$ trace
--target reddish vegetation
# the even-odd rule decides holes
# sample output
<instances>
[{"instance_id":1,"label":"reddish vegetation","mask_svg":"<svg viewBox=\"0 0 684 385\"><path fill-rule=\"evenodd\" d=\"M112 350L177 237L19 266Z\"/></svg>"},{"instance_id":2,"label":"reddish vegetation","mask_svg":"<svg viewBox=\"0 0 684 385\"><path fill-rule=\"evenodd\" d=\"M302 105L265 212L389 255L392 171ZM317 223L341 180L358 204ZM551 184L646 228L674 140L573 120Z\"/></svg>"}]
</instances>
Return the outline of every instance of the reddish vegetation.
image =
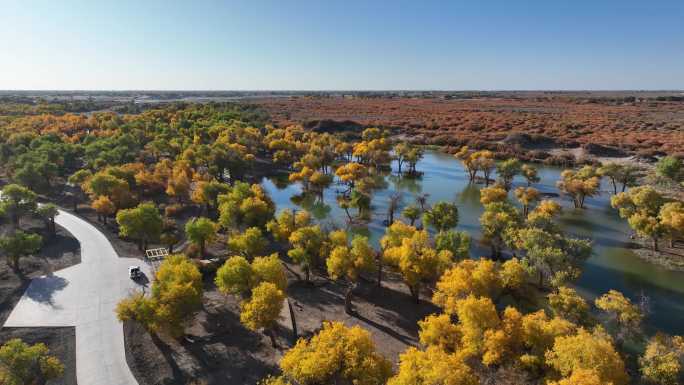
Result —
<instances>
[{"instance_id":1,"label":"reddish vegetation","mask_svg":"<svg viewBox=\"0 0 684 385\"><path fill-rule=\"evenodd\" d=\"M650 99L626 103L605 100L598 102L569 97L541 98L487 98L465 99L413 98L389 98L296 97L264 99L255 101L270 113L274 121L279 125L300 124L313 120L330 119L339 121L350 120L368 126L393 127L412 135L423 134L423 142L446 145L477 144L472 142L499 142L513 132L519 132L550 137L559 145L569 147L591 143L615 147L629 152L664 153L678 153L684 150L684 101L658 101Z\"/></svg>"}]
</instances>

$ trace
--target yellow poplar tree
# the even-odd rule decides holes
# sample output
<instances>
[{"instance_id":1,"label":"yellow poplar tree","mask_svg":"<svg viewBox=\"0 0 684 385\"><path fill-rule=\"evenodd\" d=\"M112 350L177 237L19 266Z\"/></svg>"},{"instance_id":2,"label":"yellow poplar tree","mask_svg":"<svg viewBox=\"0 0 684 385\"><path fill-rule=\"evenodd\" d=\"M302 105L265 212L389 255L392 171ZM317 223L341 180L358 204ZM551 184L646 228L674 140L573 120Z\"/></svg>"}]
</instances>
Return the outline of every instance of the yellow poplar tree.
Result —
<instances>
[{"instance_id":1,"label":"yellow poplar tree","mask_svg":"<svg viewBox=\"0 0 684 385\"><path fill-rule=\"evenodd\" d=\"M574 372L581 369L594 371L601 381L618 385L626 385L629 381L623 360L615 349L612 339L600 328L592 333L580 327L576 335L562 336L555 339L552 349L546 352L546 363L565 377L571 376Z\"/></svg>"},{"instance_id":2,"label":"yellow poplar tree","mask_svg":"<svg viewBox=\"0 0 684 385\"><path fill-rule=\"evenodd\" d=\"M293 348L285 353L280 363L283 375L301 385L329 384L339 382L349 383L357 385L384 385L392 373L391 363L377 352L369 332L358 326L349 328L338 322L325 322L321 330L309 340L300 339Z\"/></svg>"},{"instance_id":3,"label":"yellow poplar tree","mask_svg":"<svg viewBox=\"0 0 684 385\"><path fill-rule=\"evenodd\" d=\"M250 299L241 303L241 312L240 317L241 323L251 330L256 331L263 328L265 333L271 340L273 347L277 347L276 341L273 329L277 323L278 318L282 309L285 298L285 294L275 284L268 282L263 282L254 288Z\"/></svg>"},{"instance_id":4,"label":"yellow poplar tree","mask_svg":"<svg viewBox=\"0 0 684 385\"><path fill-rule=\"evenodd\" d=\"M435 346L431 346L424 351L411 347L400 356L399 368L397 374L388 381L387 385L476 385L480 383L479 379L468 365L464 362L462 358L455 354L450 354Z\"/></svg>"}]
</instances>

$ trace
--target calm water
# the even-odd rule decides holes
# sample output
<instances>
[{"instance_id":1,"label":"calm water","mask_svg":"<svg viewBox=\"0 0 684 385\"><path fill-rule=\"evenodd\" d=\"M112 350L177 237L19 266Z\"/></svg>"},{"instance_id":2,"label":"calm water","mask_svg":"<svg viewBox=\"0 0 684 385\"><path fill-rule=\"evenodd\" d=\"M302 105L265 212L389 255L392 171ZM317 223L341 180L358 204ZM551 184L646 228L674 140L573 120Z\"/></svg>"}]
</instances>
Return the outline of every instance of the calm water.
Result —
<instances>
[{"instance_id":1,"label":"calm water","mask_svg":"<svg viewBox=\"0 0 684 385\"><path fill-rule=\"evenodd\" d=\"M601 196L586 199L584 210L575 210L567 198L554 198L565 207L559 222L564 230L577 237L590 238L594 241L593 255L585 264L582 276L577 283L578 290L590 299L611 289L619 290L634 300L638 299L642 293L649 298L651 313L647 321L647 329L657 328L670 333L684 334L684 273L669 271L641 260L628 248L630 230L627 225L610 206L609 185L603 183ZM403 178L391 175L384 178L385 188L375 192L373 199L373 216L368 225L353 231L370 237L376 244L385 231L383 222L386 218L387 206L391 194L400 191L403 195L402 207L414 202L415 195L428 194L429 203L445 200L457 203L460 217L458 229L466 231L473 237L471 256L489 255L489 248L480 244L479 218L483 210L479 200L479 185L470 185L462 165L450 155L428 150L417 168L424 173L422 178L416 179ZM312 197L301 197L301 187L297 184L289 184L286 179L265 179L261 182L271 195L279 210L285 208L308 209L320 223L333 223L341 227L345 226L346 214L336 204L336 191L342 187L334 185L325 191L323 203ZM557 168L538 166L541 179L534 187L543 192L558 193L555 185L561 171ZM523 178L515 178L515 187L526 184ZM394 216L399 216L400 209Z\"/></svg>"}]
</instances>

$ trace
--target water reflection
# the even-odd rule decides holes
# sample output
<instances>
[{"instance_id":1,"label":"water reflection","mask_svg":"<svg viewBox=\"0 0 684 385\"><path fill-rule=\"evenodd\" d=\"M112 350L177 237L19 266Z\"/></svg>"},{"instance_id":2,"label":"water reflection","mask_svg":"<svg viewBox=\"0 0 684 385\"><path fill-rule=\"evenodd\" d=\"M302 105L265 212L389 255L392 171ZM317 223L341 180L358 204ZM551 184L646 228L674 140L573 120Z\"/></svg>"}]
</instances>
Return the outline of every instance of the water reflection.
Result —
<instances>
[{"instance_id":1,"label":"water reflection","mask_svg":"<svg viewBox=\"0 0 684 385\"><path fill-rule=\"evenodd\" d=\"M577 237L590 238L594 240L593 256L585 263L583 275L577 283L578 291L591 298L615 288L635 300L643 293L650 298L652 313L647 321L647 327L655 327L671 333L684 334L684 273L672 272L641 260L630 250L629 229L627 225L610 206L608 192L586 200L586 209L574 209L569 200L558 197L553 198L562 204L564 211L559 221L563 231ZM468 184L467 176L459 162L450 155L428 150L424 158L418 165L418 170L423 172L422 178L403 178L397 175L395 168L391 174L379 177L376 181L380 189L374 192L372 203L373 214L368 224L351 228L352 233L367 236L377 245L385 230L383 222L386 218L389 199L392 194L400 192L403 197L395 216L399 219L401 211L406 205L414 203L417 196L427 194L428 205L443 199L458 204L460 221L457 229L469 232L474 239L471 246L471 254L475 257L489 254L489 249L478 242L481 237L479 221L483 208L479 201L479 191L482 186ZM328 228L346 226L345 213L336 203L336 191L340 186L333 185L324 192L322 198L303 194L299 185L289 183L286 176L264 178L262 183L272 196L279 209L286 208L306 209L312 212L313 216ZM553 167L539 167L540 182L532 186L545 193L557 194L556 182L562 169ZM527 185L523 178L514 179L514 187ZM610 187L605 181L600 189L607 192Z\"/></svg>"}]
</instances>

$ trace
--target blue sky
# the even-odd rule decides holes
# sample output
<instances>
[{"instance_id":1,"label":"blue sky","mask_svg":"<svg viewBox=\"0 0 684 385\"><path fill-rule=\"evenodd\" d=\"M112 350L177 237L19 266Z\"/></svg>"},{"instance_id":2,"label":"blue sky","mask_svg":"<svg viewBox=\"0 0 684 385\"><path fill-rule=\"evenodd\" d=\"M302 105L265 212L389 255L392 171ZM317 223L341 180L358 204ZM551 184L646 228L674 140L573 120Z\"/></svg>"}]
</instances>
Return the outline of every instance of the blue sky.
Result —
<instances>
[{"instance_id":1,"label":"blue sky","mask_svg":"<svg viewBox=\"0 0 684 385\"><path fill-rule=\"evenodd\" d=\"M107 89L210 90L243 89L249 90L410 89L483 90L520 89L684 89L684 1L577 0L515 1L294 1L67 1L0 0L0 89Z\"/></svg>"}]
</instances>

